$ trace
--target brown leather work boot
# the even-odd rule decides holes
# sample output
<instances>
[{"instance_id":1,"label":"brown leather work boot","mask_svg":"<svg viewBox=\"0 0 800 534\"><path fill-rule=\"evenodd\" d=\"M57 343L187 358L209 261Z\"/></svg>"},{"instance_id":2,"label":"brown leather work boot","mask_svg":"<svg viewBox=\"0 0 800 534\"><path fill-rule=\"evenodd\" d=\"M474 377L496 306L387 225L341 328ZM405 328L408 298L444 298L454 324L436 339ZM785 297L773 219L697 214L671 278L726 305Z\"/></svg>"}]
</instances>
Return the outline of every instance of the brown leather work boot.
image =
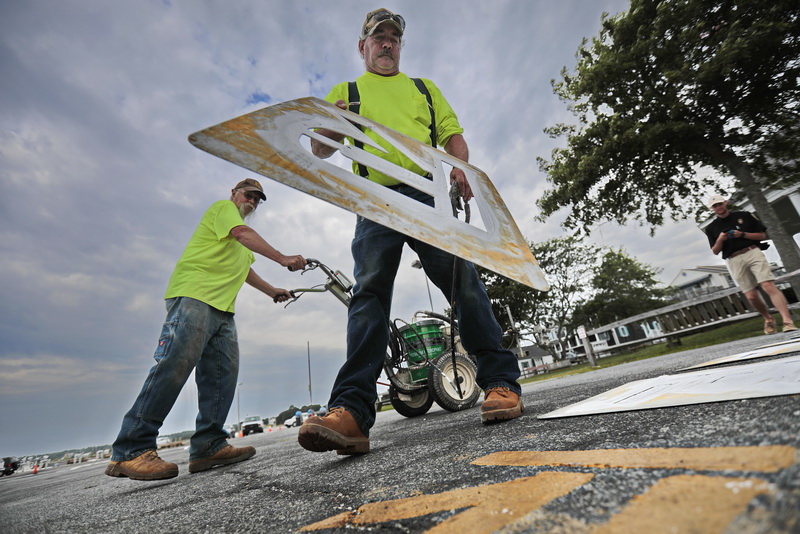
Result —
<instances>
[{"instance_id":1,"label":"brown leather work boot","mask_svg":"<svg viewBox=\"0 0 800 534\"><path fill-rule=\"evenodd\" d=\"M176 464L164 461L160 458L155 450L149 450L131 460L119 462L111 461L105 470L105 474L114 477L126 477L135 480L157 480L173 478L178 476L178 468Z\"/></svg>"},{"instance_id":2,"label":"brown leather work boot","mask_svg":"<svg viewBox=\"0 0 800 534\"><path fill-rule=\"evenodd\" d=\"M341 455L360 454L369 452L369 440L359 428L353 416L345 409L341 407L334 407L323 417L314 416L307 419L300 429L298 435L298 442L304 449L315 452L322 452L334 450Z\"/></svg>"},{"instance_id":3,"label":"brown leather work boot","mask_svg":"<svg viewBox=\"0 0 800 534\"><path fill-rule=\"evenodd\" d=\"M496 422L513 419L521 416L524 410L522 399L516 393L505 387L496 387L485 390L485 397L481 407L481 421L484 423Z\"/></svg>"},{"instance_id":4,"label":"brown leather work boot","mask_svg":"<svg viewBox=\"0 0 800 534\"><path fill-rule=\"evenodd\" d=\"M256 451L254 447L249 446L238 448L228 444L213 455L207 458L202 459L189 462L189 472L194 473L208 470L214 467L236 463L246 460L255 455Z\"/></svg>"}]
</instances>

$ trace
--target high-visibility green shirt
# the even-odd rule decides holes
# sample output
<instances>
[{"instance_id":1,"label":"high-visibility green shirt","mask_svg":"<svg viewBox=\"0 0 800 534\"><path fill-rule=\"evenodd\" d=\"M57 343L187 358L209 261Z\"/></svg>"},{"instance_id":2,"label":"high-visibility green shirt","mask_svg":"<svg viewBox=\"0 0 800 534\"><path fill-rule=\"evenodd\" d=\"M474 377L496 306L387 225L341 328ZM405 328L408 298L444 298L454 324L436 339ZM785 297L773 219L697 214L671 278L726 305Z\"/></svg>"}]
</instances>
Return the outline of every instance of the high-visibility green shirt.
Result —
<instances>
[{"instance_id":1,"label":"high-visibility green shirt","mask_svg":"<svg viewBox=\"0 0 800 534\"><path fill-rule=\"evenodd\" d=\"M188 243L172 274L164 298L188 297L201 301L219 310L234 313L235 300L249 272L250 266L255 260L254 254L230 235L230 229L245 224L235 204L230 200L221 200L213 204L204 214L197 228Z\"/></svg>"},{"instance_id":2,"label":"high-visibility green shirt","mask_svg":"<svg viewBox=\"0 0 800 534\"><path fill-rule=\"evenodd\" d=\"M425 96L418 90L412 79L402 73L388 77L366 72L356 80L358 87L361 104L359 114L374 121L420 141L430 145L430 128L431 116ZM430 80L422 79L431 96L437 124L437 142L439 146L445 146L452 135L464 133L455 113L438 88ZM365 145L365 150L399 166L418 174L424 174L423 170L381 138L370 129L365 129L365 133L389 153L385 154ZM348 102L348 82L343 82L334 86L325 99L333 104L340 99ZM401 182L370 168L368 178L383 185L395 185ZM353 163L354 172L358 175L357 164Z\"/></svg>"}]
</instances>

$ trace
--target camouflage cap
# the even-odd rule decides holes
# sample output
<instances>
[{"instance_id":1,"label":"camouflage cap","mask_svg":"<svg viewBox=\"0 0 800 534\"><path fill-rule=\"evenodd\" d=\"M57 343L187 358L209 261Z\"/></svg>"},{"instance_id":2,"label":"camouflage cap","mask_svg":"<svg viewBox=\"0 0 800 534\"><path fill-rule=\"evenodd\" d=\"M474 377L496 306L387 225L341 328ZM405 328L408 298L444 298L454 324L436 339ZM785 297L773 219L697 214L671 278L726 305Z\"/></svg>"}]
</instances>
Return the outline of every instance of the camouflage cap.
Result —
<instances>
[{"instance_id":1,"label":"camouflage cap","mask_svg":"<svg viewBox=\"0 0 800 534\"><path fill-rule=\"evenodd\" d=\"M368 13L362 27L360 40L363 40L370 36L381 23L386 22L393 24L400 32L402 37L405 27L405 22L402 16L393 13L387 9L381 7L380 9L374 10Z\"/></svg>"},{"instance_id":2,"label":"camouflage cap","mask_svg":"<svg viewBox=\"0 0 800 534\"><path fill-rule=\"evenodd\" d=\"M241 181L236 185L234 189L240 189L244 191L256 192L260 193L262 200L266 200L266 196L260 183L256 179L248 178Z\"/></svg>"}]
</instances>

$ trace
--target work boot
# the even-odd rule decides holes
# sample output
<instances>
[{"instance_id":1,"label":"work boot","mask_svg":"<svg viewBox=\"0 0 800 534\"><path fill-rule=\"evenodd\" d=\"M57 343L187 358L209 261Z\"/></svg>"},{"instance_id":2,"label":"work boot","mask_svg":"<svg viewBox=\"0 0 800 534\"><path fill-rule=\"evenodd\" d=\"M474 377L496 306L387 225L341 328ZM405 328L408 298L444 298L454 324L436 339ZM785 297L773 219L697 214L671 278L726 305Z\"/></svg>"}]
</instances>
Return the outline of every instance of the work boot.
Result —
<instances>
[{"instance_id":1,"label":"work boot","mask_svg":"<svg viewBox=\"0 0 800 534\"><path fill-rule=\"evenodd\" d=\"M298 442L304 449L315 452L322 452L334 450L341 455L360 454L369 452L369 438L365 436L357 424L353 416L345 409L341 407L334 407L323 417L315 416L309 417L301 427L298 433Z\"/></svg>"},{"instance_id":2,"label":"work boot","mask_svg":"<svg viewBox=\"0 0 800 534\"><path fill-rule=\"evenodd\" d=\"M149 450L131 460L119 462L111 461L105 470L105 474L114 477L127 477L134 480L157 480L173 478L178 476L178 466L173 463L166 462L160 458L155 450Z\"/></svg>"},{"instance_id":3,"label":"work boot","mask_svg":"<svg viewBox=\"0 0 800 534\"><path fill-rule=\"evenodd\" d=\"M506 387L494 387L485 391L485 397L481 407L481 421L484 423L496 422L513 419L521 416L524 410L523 402L520 396Z\"/></svg>"},{"instance_id":4,"label":"work boot","mask_svg":"<svg viewBox=\"0 0 800 534\"><path fill-rule=\"evenodd\" d=\"M236 463L246 460L255 455L256 451L254 447L248 446L237 448L229 444L212 455L212 456L202 459L189 462L189 472L194 473L208 470L214 467Z\"/></svg>"}]
</instances>

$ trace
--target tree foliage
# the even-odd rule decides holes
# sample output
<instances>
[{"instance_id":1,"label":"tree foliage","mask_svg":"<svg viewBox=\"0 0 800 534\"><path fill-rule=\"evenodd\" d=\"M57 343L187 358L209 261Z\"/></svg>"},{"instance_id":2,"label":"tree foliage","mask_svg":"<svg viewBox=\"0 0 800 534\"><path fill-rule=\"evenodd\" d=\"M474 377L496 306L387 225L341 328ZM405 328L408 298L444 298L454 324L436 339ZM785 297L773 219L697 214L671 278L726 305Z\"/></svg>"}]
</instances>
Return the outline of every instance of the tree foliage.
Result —
<instances>
[{"instance_id":1,"label":"tree foliage","mask_svg":"<svg viewBox=\"0 0 800 534\"><path fill-rule=\"evenodd\" d=\"M537 309L541 309L541 304L547 297L547 293L533 289L482 267L475 265L486 288L492 306L493 314L505 332L516 327L511 324L506 306L508 307L515 322L520 323L524 329L528 329L536 323L537 317Z\"/></svg>"},{"instance_id":2,"label":"tree foliage","mask_svg":"<svg viewBox=\"0 0 800 534\"><path fill-rule=\"evenodd\" d=\"M532 245L532 251L542 267L550 284L550 289L547 293L547 298L542 300L542 308L538 310L537 317L541 323L553 328L562 343L573 335L578 325L573 323L572 318L577 307L592 294L591 281L593 272L602 251L599 246L587 244L581 239L573 236L553 238L542 243Z\"/></svg>"},{"instance_id":3,"label":"tree foliage","mask_svg":"<svg viewBox=\"0 0 800 534\"><path fill-rule=\"evenodd\" d=\"M578 306L573 316L573 322L594 328L656 309L667 305L674 292L668 288L661 288L656 278L660 271L629 256L620 249L607 251L595 271L591 282L593 294L591 298Z\"/></svg>"},{"instance_id":4,"label":"tree foliage","mask_svg":"<svg viewBox=\"0 0 800 534\"><path fill-rule=\"evenodd\" d=\"M515 320L521 324L521 330L532 330L537 326L544 326L556 333L562 345L575 334L578 326L599 326L663 306L671 294L671 290L658 287L659 283L655 278L659 271L630 257L622 250L612 250L585 243L582 238L571 236L551 239L540 243L529 243L550 284L550 290L546 292L536 290L479 267L479 273L485 285L496 316L505 330L511 327L505 307L508 305Z\"/></svg>"},{"instance_id":5,"label":"tree foliage","mask_svg":"<svg viewBox=\"0 0 800 534\"><path fill-rule=\"evenodd\" d=\"M544 218L564 207L572 207L565 226L586 231L597 221L609 220L621 223L634 219L655 229L668 217L676 220L699 214L702 197L719 187L718 178L697 171L709 167L729 176L747 196L766 225L788 269L800 269L800 258L765 198L762 191L800 182L800 84L800 4L795 0L737 0L632 0L629 11L614 17L604 16L600 35L580 45L575 73L562 70L562 79L554 84L554 90L578 118L579 126L559 124L546 130L552 137L566 136L567 147L553 150L550 161L538 160L553 187L538 200Z\"/></svg>"}]
</instances>

